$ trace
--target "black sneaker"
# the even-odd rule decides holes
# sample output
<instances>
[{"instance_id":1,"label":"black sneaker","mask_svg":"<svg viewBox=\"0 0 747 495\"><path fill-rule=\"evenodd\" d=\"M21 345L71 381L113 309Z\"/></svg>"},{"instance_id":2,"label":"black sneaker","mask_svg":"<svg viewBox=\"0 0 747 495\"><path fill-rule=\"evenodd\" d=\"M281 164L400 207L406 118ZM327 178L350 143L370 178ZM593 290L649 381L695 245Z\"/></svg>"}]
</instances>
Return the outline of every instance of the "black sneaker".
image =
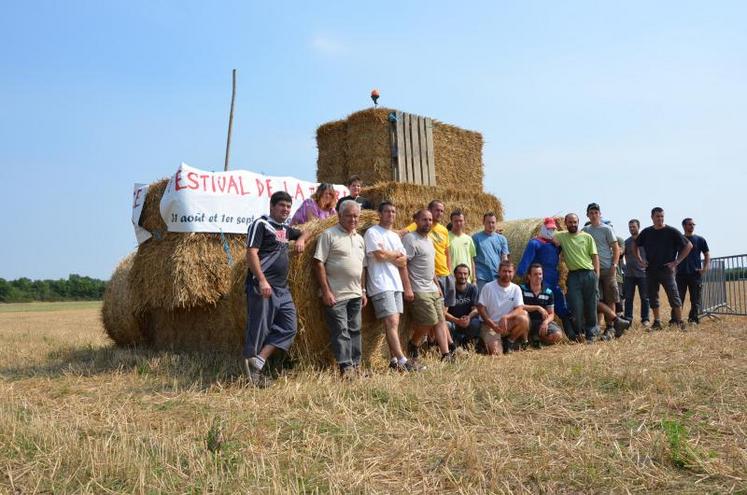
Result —
<instances>
[{"instance_id":1,"label":"black sneaker","mask_svg":"<svg viewBox=\"0 0 747 495\"><path fill-rule=\"evenodd\" d=\"M419 346L415 345L412 341L408 341L407 348L407 353L409 358L416 359L419 357Z\"/></svg>"},{"instance_id":2,"label":"black sneaker","mask_svg":"<svg viewBox=\"0 0 747 495\"><path fill-rule=\"evenodd\" d=\"M614 320L613 324L614 330L614 334L615 338L620 338L624 333L630 326L631 322L625 319L619 317Z\"/></svg>"},{"instance_id":3,"label":"black sneaker","mask_svg":"<svg viewBox=\"0 0 747 495\"><path fill-rule=\"evenodd\" d=\"M452 340L452 342L448 344L448 346L449 352L453 354L457 347L457 345Z\"/></svg>"},{"instance_id":4,"label":"black sneaker","mask_svg":"<svg viewBox=\"0 0 747 495\"><path fill-rule=\"evenodd\" d=\"M455 354L451 352L442 355L441 360L442 362L449 363L454 363L455 359Z\"/></svg>"},{"instance_id":5,"label":"black sneaker","mask_svg":"<svg viewBox=\"0 0 747 495\"><path fill-rule=\"evenodd\" d=\"M409 360L402 364L396 361L390 362L389 367L391 370L396 371L402 373L416 372L424 370L424 366L423 366L416 362L411 360Z\"/></svg>"},{"instance_id":6,"label":"black sneaker","mask_svg":"<svg viewBox=\"0 0 747 495\"><path fill-rule=\"evenodd\" d=\"M662 328L663 328L660 320L654 320L654 321L650 328L652 329L650 330L662 330Z\"/></svg>"},{"instance_id":7,"label":"black sneaker","mask_svg":"<svg viewBox=\"0 0 747 495\"><path fill-rule=\"evenodd\" d=\"M510 354L519 349L520 344L513 342L506 338L503 338L502 341L503 353L506 354Z\"/></svg>"}]
</instances>

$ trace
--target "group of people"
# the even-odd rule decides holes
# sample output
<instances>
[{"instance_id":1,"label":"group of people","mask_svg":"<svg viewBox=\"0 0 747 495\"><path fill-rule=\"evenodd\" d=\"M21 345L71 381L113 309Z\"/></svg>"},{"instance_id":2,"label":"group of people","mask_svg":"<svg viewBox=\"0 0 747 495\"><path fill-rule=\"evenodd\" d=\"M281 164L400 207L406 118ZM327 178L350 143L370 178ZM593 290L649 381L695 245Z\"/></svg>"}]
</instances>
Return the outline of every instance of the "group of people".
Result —
<instances>
[{"instance_id":1,"label":"group of people","mask_svg":"<svg viewBox=\"0 0 747 495\"><path fill-rule=\"evenodd\" d=\"M378 204L379 222L361 235L358 230L361 208L372 206L360 194L360 179L353 177L349 183L351 195L341 199L334 208L338 223L322 232L316 243L313 264L333 352L342 377L358 374L362 356L361 324L363 307L371 303L375 316L383 325L390 355L390 368L404 373L422 369L418 357L426 345L436 347L443 361L452 362L459 347L472 348L494 357L527 346L553 345L565 339L590 342L620 337L631 324L634 288L639 288L642 325L661 329L658 299L659 285L663 285L672 309L671 324L684 328L681 311L685 291L689 290L692 304L689 320L697 323L701 274L709 267L708 245L702 237L694 235L692 218L683 220L685 235L665 224L662 208L651 210L653 225L639 232L640 222L634 219L629 222L630 239L619 239L595 202L587 207L588 224L580 229L578 215L570 213L564 217L566 230L560 232L554 218L545 218L538 235L529 242L516 269L511 259L507 239L497 231L497 215L487 211L483 216L483 230L470 236L464 231L465 217L461 210L451 212L447 229L443 201L434 200L414 214L412 223L400 231L394 229L398 212L390 200ZM249 228L247 240L248 275L246 283L248 310L244 356L245 371L253 384L265 384L268 379L263 370L267 359L277 349L288 350L296 333L296 313L288 286L288 241L295 240L295 251L303 251L307 234L286 223L291 211L291 197L283 191L272 194L269 215L258 218ZM404 350L400 343L400 318L407 308L413 330ZM561 257L568 269L565 293L560 286L559 264ZM512 281L517 274L526 281L518 285ZM648 308L654 312L654 322L649 325ZM600 330L600 321L606 321L606 329Z\"/></svg>"}]
</instances>

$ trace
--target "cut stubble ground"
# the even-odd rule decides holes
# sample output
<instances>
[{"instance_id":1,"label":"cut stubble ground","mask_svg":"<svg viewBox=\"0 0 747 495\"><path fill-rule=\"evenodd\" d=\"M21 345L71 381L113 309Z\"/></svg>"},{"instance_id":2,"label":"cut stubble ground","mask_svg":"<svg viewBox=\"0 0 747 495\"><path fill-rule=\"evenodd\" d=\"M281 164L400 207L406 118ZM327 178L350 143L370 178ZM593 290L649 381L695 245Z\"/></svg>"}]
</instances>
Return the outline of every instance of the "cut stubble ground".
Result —
<instances>
[{"instance_id":1,"label":"cut stubble ground","mask_svg":"<svg viewBox=\"0 0 747 495\"><path fill-rule=\"evenodd\" d=\"M283 372L273 387L261 391L244 385L236 356L213 354L204 355L113 348L104 336L96 309L83 308L48 312L0 313L0 470L0 493L198 493L273 492L394 493L435 491L449 493L739 492L747 490L747 361L745 357L747 320L734 318L707 322L687 332L666 330L649 334L636 327L620 341L590 345L565 345L493 359L470 353L451 366L426 357L427 371L407 376L373 369L369 377L343 383L333 372L294 368Z\"/></svg>"}]
</instances>

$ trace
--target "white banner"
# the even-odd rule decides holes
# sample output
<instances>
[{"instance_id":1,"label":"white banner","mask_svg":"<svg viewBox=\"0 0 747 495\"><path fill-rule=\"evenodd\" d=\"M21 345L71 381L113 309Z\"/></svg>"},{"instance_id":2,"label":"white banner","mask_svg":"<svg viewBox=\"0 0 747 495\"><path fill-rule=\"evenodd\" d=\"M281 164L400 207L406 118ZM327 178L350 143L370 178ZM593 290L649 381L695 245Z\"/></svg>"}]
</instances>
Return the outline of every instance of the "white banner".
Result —
<instances>
[{"instance_id":1,"label":"white banner","mask_svg":"<svg viewBox=\"0 0 747 495\"><path fill-rule=\"evenodd\" d=\"M145 199L149 186L150 185L134 183L132 210L132 222L138 244L140 244L152 236L148 231L139 225L140 216L141 216Z\"/></svg>"},{"instance_id":2,"label":"white banner","mask_svg":"<svg viewBox=\"0 0 747 495\"><path fill-rule=\"evenodd\" d=\"M256 217L269 213L271 195L277 191L287 191L292 199L292 215L304 200L310 197L317 188L318 183L304 181L291 177L279 177L267 176L244 170L237 170L225 172L210 172L191 167L183 163L170 179L160 203L160 213L170 232L179 232L246 233L249 225ZM349 191L345 186L334 185L339 198L348 195Z\"/></svg>"}]
</instances>

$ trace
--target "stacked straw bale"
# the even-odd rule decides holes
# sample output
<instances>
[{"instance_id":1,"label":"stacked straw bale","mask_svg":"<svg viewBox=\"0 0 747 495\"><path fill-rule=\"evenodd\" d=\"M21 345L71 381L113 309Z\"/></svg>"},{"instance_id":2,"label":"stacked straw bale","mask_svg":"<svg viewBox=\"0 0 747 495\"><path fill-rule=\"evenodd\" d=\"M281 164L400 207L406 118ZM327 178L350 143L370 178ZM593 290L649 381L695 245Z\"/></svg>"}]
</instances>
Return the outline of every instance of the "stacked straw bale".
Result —
<instances>
[{"instance_id":1,"label":"stacked straw bale","mask_svg":"<svg viewBox=\"0 0 747 495\"><path fill-rule=\"evenodd\" d=\"M317 129L316 137L318 150L317 171L317 180L320 182L329 182L335 184L344 184L349 175L345 147L347 136L347 123L341 120L328 123L321 126Z\"/></svg>"},{"instance_id":2,"label":"stacked straw bale","mask_svg":"<svg viewBox=\"0 0 747 495\"><path fill-rule=\"evenodd\" d=\"M526 219L506 221L502 223L503 235L507 238L511 255L511 259L517 266L521 259L528 243L531 239L538 235L543 222L543 218L531 218ZM565 283L567 276L567 268L562 260L559 267L560 283L561 287L565 290ZM565 224L562 217L554 216L559 231L565 230Z\"/></svg>"},{"instance_id":3,"label":"stacked straw bale","mask_svg":"<svg viewBox=\"0 0 747 495\"><path fill-rule=\"evenodd\" d=\"M317 128L317 146L319 151L317 165L317 180L321 182L343 183L349 175L359 175L365 184L393 181L391 125L387 118L392 109L385 108L363 110L352 114L343 120L330 122ZM466 130L433 120L434 161L437 186L464 189L479 192L483 191L482 137L480 133Z\"/></svg>"},{"instance_id":4,"label":"stacked straw bale","mask_svg":"<svg viewBox=\"0 0 747 495\"><path fill-rule=\"evenodd\" d=\"M101 312L102 321L107 335L116 343L121 346L125 346L141 344L144 340L144 325L142 320L137 318L135 314L128 281L135 254L132 253L120 261L110 279L103 297L103 304Z\"/></svg>"},{"instance_id":5,"label":"stacked straw bale","mask_svg":"<svg viewBox=\"0 0 747 495\"><path fill-rule=\"evenodd\" d=\"M478 132L462 129L458 127L434 120L433 129L433 135L436 181L436 185L444 185L471 191L482 191L484 174L482 159L483 140L482 135Z\"/></svg>"},{"instance_id":6,"label":"stacked straw bale","mask_svg":"<svg viewBox=\"0 0 747 495\"><path fill-rule=\"evenodd\" d=\"M378 205L381 201L388 200L393 202L397 208L396 228L401 228L411 223L413 214L419 209L427 206L431 200L438 199L444 202L445 210L445 220L447 224L451 211L457 208L461 209L465 214L466 232L481 231L483 224L483 214L489 211L495 213L498 221L503 221L503 208L499 199L491 194L473 190L452 188L440 186L434 187L394 182L376 184L364 190L362 195L370 200L374 205Z\"/></svg>"}]
</instances>

